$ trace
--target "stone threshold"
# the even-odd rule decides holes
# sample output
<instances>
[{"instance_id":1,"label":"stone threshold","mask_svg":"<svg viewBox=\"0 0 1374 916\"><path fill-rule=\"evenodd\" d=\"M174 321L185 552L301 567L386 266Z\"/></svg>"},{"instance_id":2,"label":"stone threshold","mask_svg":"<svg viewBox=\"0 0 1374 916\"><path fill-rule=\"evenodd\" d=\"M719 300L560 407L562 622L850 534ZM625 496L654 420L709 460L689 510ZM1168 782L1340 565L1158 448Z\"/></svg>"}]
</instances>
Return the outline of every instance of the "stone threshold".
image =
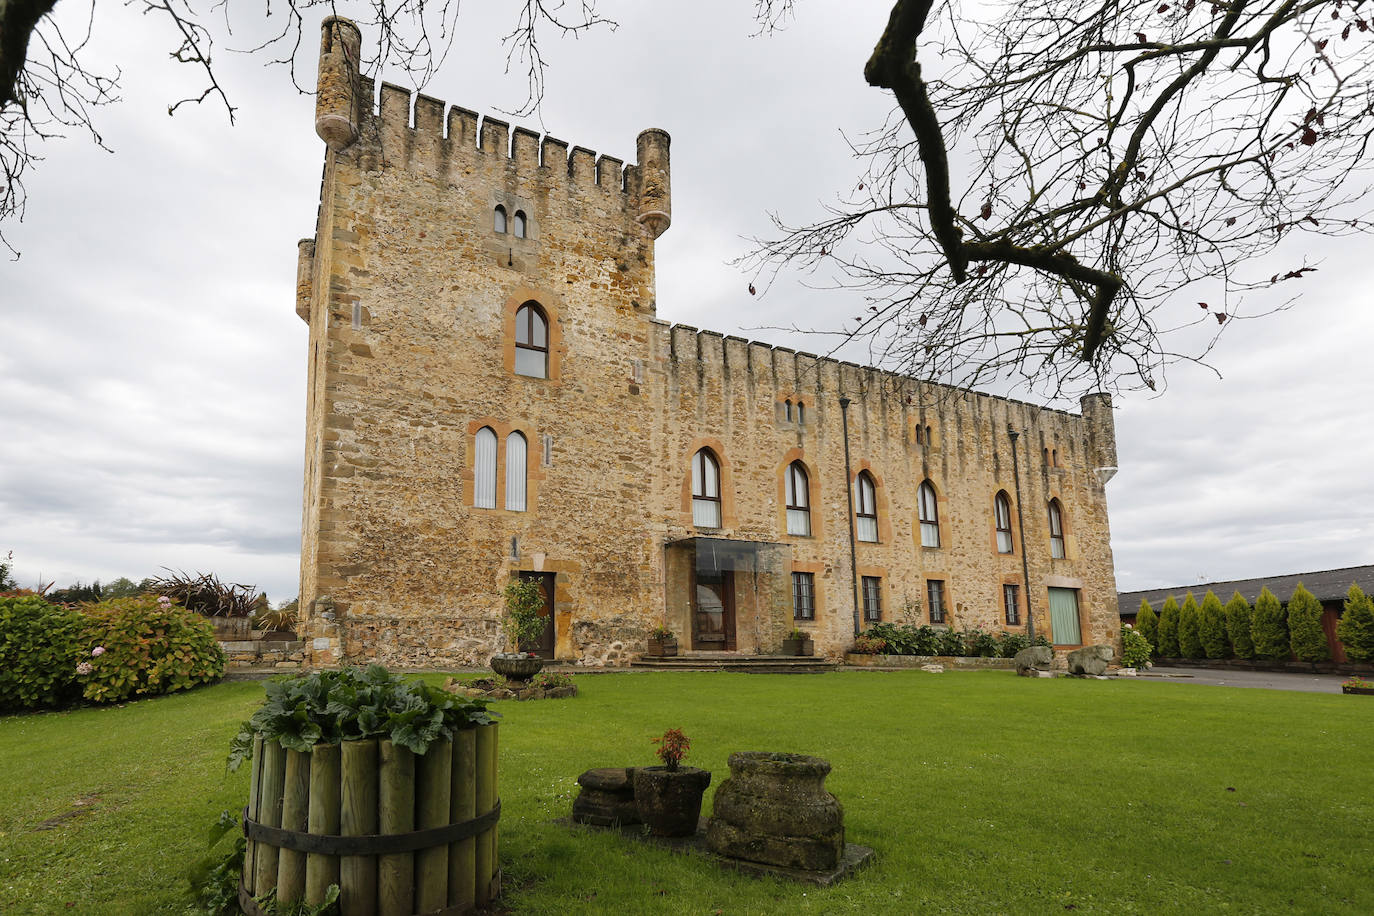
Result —
<instances>
[{"instance_id":1,"label":"stone threshold","mask_svg":"<svg viewBox=\"0 0 1374 916\"><path fill-rule=\"evenodd\" d=\"M600 826L576 822L570 817L556 818L554 823L577 830L614 832L627 839L680 853L693 854L709 860L715 864L755 877L769 877L821 887L828 887L873 863L877 857L873 848L846 842L843 857L834 870L815 871L770 865L717 855L707 848L705 834L710 818L704 815L700 820L695 834L687 837L661 837L650 834L646 825L638 824L611 826Z\"/></svg>"}]
</instances>

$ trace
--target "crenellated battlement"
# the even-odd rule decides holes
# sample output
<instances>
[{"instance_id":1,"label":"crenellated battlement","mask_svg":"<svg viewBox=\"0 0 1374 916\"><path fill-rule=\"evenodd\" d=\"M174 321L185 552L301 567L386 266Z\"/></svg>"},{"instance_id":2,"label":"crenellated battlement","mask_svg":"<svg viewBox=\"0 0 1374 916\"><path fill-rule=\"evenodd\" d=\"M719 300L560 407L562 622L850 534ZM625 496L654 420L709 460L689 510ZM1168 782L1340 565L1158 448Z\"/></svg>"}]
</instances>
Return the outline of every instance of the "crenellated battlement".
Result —
<instances>
[{"instance_id":1,"label":"crenellated battlement","mask_svg":"<svg viewBox=\"0 0 1374 916\"><path fill-rule=\"evenodd\" d=\"M499 169L580 195L605 195L658 238L671 222L669 135L661 129L647 129L637 136L637 163L631 163L524 128L384 81L378 86L358 69L360 33L352 22L332 16L323 22L316 121L317 132L336 154L408 169L434 178L453 177L474 170Z\"/></svg>"}]
</instances>

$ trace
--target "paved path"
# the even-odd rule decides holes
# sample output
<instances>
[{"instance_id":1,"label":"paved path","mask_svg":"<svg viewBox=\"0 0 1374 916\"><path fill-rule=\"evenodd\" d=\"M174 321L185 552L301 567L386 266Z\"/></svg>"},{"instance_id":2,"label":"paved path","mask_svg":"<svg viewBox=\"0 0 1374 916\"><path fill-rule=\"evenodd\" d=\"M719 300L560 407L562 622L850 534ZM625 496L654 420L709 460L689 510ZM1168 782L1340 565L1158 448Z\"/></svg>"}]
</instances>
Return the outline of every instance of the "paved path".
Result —
<instances>
[{"instance_id":1,"label":"paved path","mask_svg":"<svg viewBox=\"0 0 1374 916\"><path fill-rule=\"evenodd\" d=\"M1309 674L1245 670L1154 667L1147 674L1140 676L1142 680L1218 686L1259 688L1305 692L1341 693L1340 683L1347 678L1340 675Z\"/></svg>"}]
</instances>

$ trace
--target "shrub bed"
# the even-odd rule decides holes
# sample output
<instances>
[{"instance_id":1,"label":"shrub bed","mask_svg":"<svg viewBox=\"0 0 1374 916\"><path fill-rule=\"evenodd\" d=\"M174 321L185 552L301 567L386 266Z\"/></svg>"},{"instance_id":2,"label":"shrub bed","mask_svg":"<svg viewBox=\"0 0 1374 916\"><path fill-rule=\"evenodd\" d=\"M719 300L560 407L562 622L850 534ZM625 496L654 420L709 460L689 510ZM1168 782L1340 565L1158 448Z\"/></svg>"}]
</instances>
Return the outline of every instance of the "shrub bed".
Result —
<instances>
[{"instance_id":1,"label":"shrub bed","mask_svg":"<svg viewBox=\"0 0 1374 916\"><path fill-rule=\"evenodd\" d=\"M965 631L939 629L926 625L919 626L879 623L870 627L856 639L851 651L856 654L886 654L890 655L1010 658L1031 644L1052 647L1047 638L1037 634L1033 642L1022 633L991 633L977 628Z\"/></svg>"}]
</instances>

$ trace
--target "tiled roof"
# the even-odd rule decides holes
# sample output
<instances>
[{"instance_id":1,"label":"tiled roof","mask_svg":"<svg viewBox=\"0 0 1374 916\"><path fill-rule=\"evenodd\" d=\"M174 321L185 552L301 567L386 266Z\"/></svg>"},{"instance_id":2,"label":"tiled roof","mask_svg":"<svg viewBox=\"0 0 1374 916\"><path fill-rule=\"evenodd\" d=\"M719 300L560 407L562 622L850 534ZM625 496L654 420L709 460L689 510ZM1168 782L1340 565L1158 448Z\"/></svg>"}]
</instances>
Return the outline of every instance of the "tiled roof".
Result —
<instances>
[{"instance_id":1,"label":"tiled roof","mask_svg":"<svg viewBox=\"0 0 1374 916\"><path fill-rule=\"evenodd\" d=\"M1118 593L1119 614L1125 616L1137 614L1142 599L1148 600L1157 612L1167 596L1172 595L1181 603L1190 590L1199 601L1210 589L1225 603L1237 590L1252 604L1265 586L1283 602L1287 601L1300 582L1322 602L1344 599L1352 582L1368 593L1374 593L1374 564L1321 571L1229 581L1192 584L1138 591Z\"/></svg>"}]
</instances>

